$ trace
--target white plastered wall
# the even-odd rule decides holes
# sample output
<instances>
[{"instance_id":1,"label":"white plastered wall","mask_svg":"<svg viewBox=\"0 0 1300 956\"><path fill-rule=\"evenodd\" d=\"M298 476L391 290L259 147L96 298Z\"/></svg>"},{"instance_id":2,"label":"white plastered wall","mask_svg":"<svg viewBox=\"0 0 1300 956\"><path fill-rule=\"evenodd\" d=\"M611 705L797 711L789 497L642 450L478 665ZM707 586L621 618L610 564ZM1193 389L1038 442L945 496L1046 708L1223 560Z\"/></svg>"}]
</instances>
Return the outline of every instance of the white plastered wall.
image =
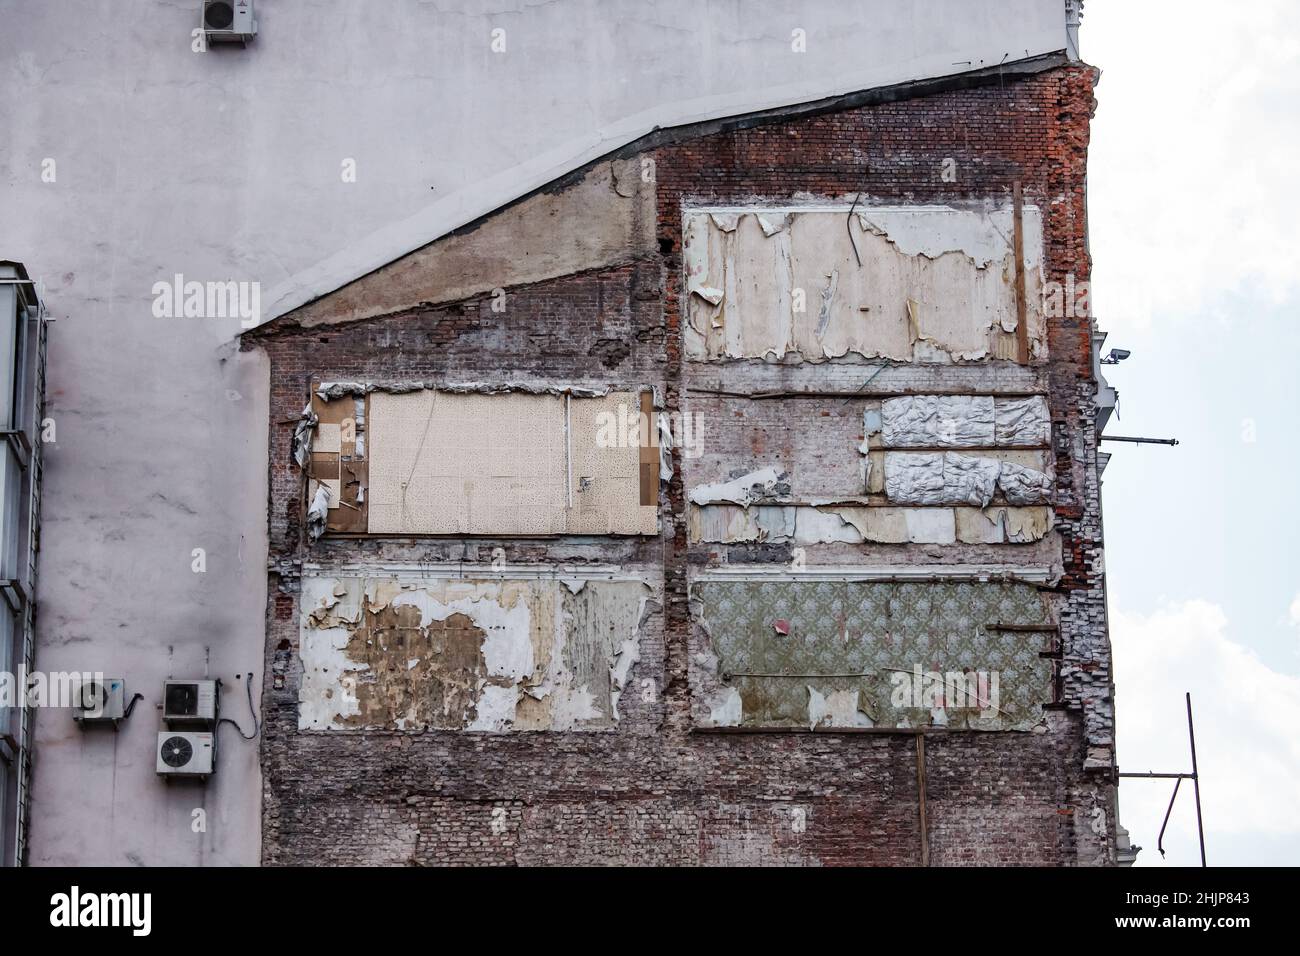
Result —
<instances>
[{"instance_id":1,"label":"white plastered wall","mask_svg":"<svg viewBox=\"0 0 1300 956\"><path fill-rule=\"evenodd\" d=\"M193 53L190 33L200 20L198 0L0 2L0 165L5 181L1 256L26 262L57 321L50 338L50 405L58 440L47 448L38 665L49 670L89 670L121 675L147 699L117 734L81 734L64 711L38 714L32 864L256 864L260 853L260 782L255 745L224 741L217 775L204 787L165 787L154 775L155 706L165 676L221 676L227 683L227 713L249 725L236 675L262 671L266 580L267 366L260 354L233 351L237 319L162 319L151 312L152 284L181 273L187 280L260 282L262 318L325 293L656 127L670 126L1008 62L1065 48L1065 25L1060 0L953 0L729 4L610 2L440 4L422 1L277 0L256 5L261 35L249 46ZM491 52L491 33L506 30L506 53ZM792 52L792 31L804 30L807 53ZM194 809L206 812L206 830L192 829ZM193 571L197 548L205 552L205 572ZM355 160L355 182L341 174Z\"/></svg>"}]
</instances>

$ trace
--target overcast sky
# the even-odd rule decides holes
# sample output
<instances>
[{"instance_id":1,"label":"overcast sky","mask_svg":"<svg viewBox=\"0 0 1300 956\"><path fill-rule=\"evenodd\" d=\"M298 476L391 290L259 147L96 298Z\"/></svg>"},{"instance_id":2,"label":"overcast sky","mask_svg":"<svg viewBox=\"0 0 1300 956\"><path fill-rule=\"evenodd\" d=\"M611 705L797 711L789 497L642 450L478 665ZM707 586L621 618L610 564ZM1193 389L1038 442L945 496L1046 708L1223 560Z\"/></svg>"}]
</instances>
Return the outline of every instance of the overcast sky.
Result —
<instances>
[{"instance_id":1,"label":"overcast sky","mask_svg":"<svg viewBox=\"0 0 1300 956\"><path fill-rule=\"evenodd\" d=\"M1104 477L1106 568L1117 686L1118 748L1121 770L1190 770L1183 693L1194 695L1208 858L1211 865L1300 863L1300 541L1298 419L1300 412L1300 194L1294 186L1295 146L1300 145L1300 40L1294 3L1274 0L1238 5L1204 2L1170 4L1088 0L1081 35L1082 56L1102 70L1088 167L1093 304L1108 347L1130 348L1133 357L1106 373L1120 392L1120 419L1109 422L1108 434L1179 438L1177 448L1107 443L1113 456ZM1188 786L1178 798L1161 862L1155 843L1172 782L1128 781L1121 788L1121 821L1144 848L1138 866L1197 863L1194 806Z\"/></svg>"}]
</instances>

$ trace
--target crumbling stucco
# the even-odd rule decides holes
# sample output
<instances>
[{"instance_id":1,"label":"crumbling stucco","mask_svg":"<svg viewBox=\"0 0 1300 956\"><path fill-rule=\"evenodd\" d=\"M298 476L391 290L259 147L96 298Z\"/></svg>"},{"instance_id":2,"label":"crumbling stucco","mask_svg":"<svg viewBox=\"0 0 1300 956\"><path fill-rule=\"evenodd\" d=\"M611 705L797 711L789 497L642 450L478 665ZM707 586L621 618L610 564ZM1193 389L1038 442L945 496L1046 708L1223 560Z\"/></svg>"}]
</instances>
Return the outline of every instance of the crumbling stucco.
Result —
<instances>
[{"instance_id":1,"label":"crumbling stucco","mask_svg":"<svg viewBox=\"0 0 1300 956\"><path fill-rule=\"evenodd\" d=\"M520 730L601 730L617 724L619 696L640 653L640 634L646 616L659 608L651 586L636 580L502 580L365 578L322 575L302 579L300 633L303 675L299 699L299 727L306 730L375 729L499 731Z\"/></svg>"},{"instance_id":2,"label":"crumbling stucco","mask_svg":"<svg viewBox=\"0 0 1300 956\"><path fill-rule=\"evenodd\" d=\"M750 472L722 482L698 485L691 489L689 497L692 503L698 505L714 504L727 502L742 506L747 506L757 500L774 496L779 494L782 477L775 468L767 467Z\"/></svg>"},{"instance_id":3,"label":"crumbling stucco","mask_svg":"<svg viewBox=\"0 0 1300 956\"><path fill-rule=\"evenodd\" d=\"M752 358L818 362L850 356L911 362L944 363L1013 357L1017 324L1013 215L1011 207L863 207L850 215L850 206L691 210L684 213L684 263L687 297L687 357L696 361ZM1027 327L1032 359L1046 354L1045 325L1040 307L1042 227L1037 207L1024 208Z\"/></svg>"}]
</instances>

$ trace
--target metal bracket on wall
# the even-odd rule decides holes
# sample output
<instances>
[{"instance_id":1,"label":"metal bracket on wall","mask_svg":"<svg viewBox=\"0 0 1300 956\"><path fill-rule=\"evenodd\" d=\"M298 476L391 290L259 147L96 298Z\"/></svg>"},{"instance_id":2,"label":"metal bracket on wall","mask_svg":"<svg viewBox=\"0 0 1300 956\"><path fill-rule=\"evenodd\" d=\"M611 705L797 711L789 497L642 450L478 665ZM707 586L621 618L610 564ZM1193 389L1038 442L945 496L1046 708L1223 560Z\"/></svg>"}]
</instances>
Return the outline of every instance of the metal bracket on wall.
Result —
<instances>
[{"instance_id":1,"label":"metal bracket on wall","mask_svg":"<svg viewBox=\"0 0 1300 956\"><path fill-rule=\"evenodd\" d=\"M29 438L25 431L18 429L0 429L0 434L13 448L14 453L20 464L21 468L25 471L29 465L32 448Z\"/></svg>"},{"instance_id":2,"label":"metal bracket on wall","mask_svg":"<svg viewBox=\"0 0 1300 956\"><path fill-rule=\"evenodd\" d=\"M1178 439L1164 439L1126 436L1108 435L1103 435L1099 436L1099 441L1111 441L1144 444L1157 444L1175 446L1179 444Z\"/></svg>"},{"instance_id":3,"label":"metal bracket on wall","mask_svg":"<svg viewBox=\"0 0 1300 956\"><path fill-rule=\"evenodd\" d=\"M0 593L12 612L16 614L21 612L26 606L28 602L28 597L21 581L14 579L0 579Z\"/></svg>"},{"instance_id":4,"label":"metal bracket on wall","mask_svg":"<svg viewBox=\"0 0 1300 956\"><path fill-rule=\"evenodd\" d=\"M1190 693L1186 693L1186 705L1192 769L1190 773L1176 773L1138 772L1117 773L1120 778L1176 779L1174 790L1159 833L1157 848L1163 858L1165 854L1163 847L1163 839L1180 786L1183 779L1192 779L1194 789L1201 867L1207 867L1199 786L1199 779Z\"/></svg>"}]
</instances>

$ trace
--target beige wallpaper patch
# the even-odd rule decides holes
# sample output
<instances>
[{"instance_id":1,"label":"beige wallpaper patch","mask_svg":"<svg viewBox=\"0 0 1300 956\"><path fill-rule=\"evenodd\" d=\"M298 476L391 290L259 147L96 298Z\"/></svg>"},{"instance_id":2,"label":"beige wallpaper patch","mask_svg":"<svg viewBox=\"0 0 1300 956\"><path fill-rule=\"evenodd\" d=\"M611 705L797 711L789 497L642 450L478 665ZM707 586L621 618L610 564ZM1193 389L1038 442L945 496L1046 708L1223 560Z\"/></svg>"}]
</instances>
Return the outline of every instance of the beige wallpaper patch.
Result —
<instances>
[{"instance_id":1,"label":"beige wallpaper patch","mask_svg":"<svg viewBox=\"0 0 1300 956\"><path fill-rule=\"evenodd\" d=\"M637 394L621 393L595 399L521 393L461 394L425 390L407 393L372 392L369 427L370 467L369 533L383 534L468 534L543 535L572 533L654 534L657 530L657 507L639 505L639 447L636 430Z\"/></svg>"}]
</instances>

